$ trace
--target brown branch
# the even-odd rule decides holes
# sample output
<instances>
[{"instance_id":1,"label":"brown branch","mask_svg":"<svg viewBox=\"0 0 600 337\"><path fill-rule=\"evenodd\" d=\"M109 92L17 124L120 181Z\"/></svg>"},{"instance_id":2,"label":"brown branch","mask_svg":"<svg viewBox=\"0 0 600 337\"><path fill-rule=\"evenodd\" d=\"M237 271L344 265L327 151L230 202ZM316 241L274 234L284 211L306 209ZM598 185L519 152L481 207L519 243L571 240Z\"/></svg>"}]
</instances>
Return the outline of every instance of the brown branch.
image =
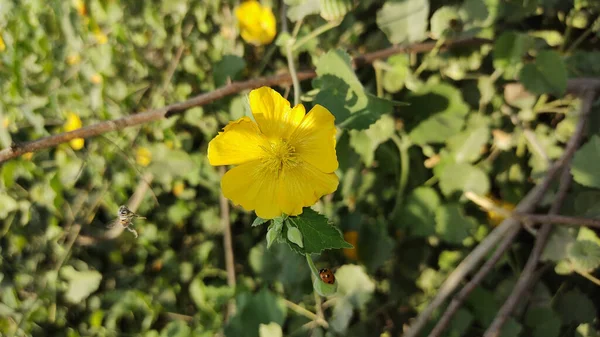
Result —
<instances>
[{"instance_id":1,"label":"brown branch","mask_svg":"<svg viewBox=\"0 0 600 337\"><path fill-rule=\"evenodd\" d=\"M521 228L520 226L514 226L504 238L497 248L492 257L491 256L474 276L453 299L441 318L427 337L439 337L447 327L453 317L471 293L483 280L489 273L500 259L513 242L518 233L520 232Z\"/></svg>"},{"instance_id":2,"label":"brown branch","mask_svg":"<svg viewBox=\"0 0 600 337\"><path fill-rule=\"evenodd\" d=\"M121 130L126 128L151 122L170 117L193 107L205 105L225 97L247 90L264 86L287 85L291 83L291 74L281 74L276 76L265 77L244 81L233 82L210 92L204 93L182 102L172 104L161 108L149 110L137 113L114 120L104 121L69 132L62 133L23 143L15 142L10 147L0 151L0 163L16 157L28 152L33 152L53 147L77 138L89 138L109 132ZM435 46L435 42L425 42L406 46L396 46L355 57L353 61L353 66L358 67L369 64L378 59L386 58L392 55L402 53L418 53L432 50ZM466 38L446 42L442 49L479 45L491 42L489 40L474 38ZM311 79L317 76L314 70L298 71L297 76L300 81Z\"/></svg>"},{"instance_id":3,"label":"brown branch","mask_svg":"<svg viewBox=\"0 0 600 337\"><path fill-rule=\"evenodd\" d=\"M527 220L536 223L547 223L577 227L581 226L585 226L600 229L600 219L594 218L574 217L561 215L551 214L543 215L545 214L539 214L513 213L512 216L520 220Z\"/></svg>"},{"instance_id":4,"label":"brown branch","mask_svg":"<svg viewBox=\"0 0 600 337\"><path fill-rule=\"evenodd\" d=\"M221 225L223 228L223 238L225 254L225 259L227 275L227 282L229 287L235 288L236 284L236 280L233 249L231 231L229 203L221 191L220 195ZM228 302L227 311L227 319L233 316L235 312L235 302L233 299ZM222 177L225 173L225 166L219 166L219 172Z\"/></svg>"},{"instance_id":5,"label":"brown branch","mask_svg":"<svg viewBox=\"0 0 600 337\"><path fill-rule=\"evenodd\" d=\"M502 327L531 286L537 265L549 237L553 224L545 223L538 232L532 252L512 292L496 316L494 320L483 335L485 337L499 337ZM560 178L558 191L549 211L549 214L554 215L558 213L565 199L572 180L569 169L569 165L584 135L587 122L596 94L596 90L589 90L584 92L582 99L581 115L575 131L565 149L565 152L561 159L563 166L563 171Z\"/></svg>"}]
</instances>

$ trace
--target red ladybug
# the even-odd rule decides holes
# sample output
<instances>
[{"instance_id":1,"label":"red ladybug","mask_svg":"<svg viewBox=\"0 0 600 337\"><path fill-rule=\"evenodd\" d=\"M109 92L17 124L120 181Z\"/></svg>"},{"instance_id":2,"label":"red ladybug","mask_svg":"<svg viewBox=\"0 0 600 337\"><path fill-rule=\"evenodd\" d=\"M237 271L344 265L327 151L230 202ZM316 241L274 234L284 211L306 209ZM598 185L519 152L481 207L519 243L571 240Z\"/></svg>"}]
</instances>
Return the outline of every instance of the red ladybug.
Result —
<instances>
[{"instance_id":1,"label":"red ladybug","mask_svg":"<svg viewBox=\"0 0 600 337\"><path fill-rule=\"evenodd\" d=\"M319 275L322 281L328 284L334 284L335 282L335 277L331 270L327 268L326 268L319 270Z\"/></svg>"}]
</instances>

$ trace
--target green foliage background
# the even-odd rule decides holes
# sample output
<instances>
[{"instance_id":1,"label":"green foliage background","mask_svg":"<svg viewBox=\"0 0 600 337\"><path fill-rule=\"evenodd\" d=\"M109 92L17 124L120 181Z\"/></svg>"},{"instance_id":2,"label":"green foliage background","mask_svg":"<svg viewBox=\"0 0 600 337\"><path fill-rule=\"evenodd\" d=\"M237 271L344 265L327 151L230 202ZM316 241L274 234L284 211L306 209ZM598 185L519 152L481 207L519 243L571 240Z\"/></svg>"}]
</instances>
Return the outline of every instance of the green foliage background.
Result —
<instances>
[{"instance_id":1,"label":"green foliage background","mask_svg":"<svg viewBox=\"0 0 600 337\"><path fill-rule=\"evenodd\" d=\"M298 69L316 68L318 78L302 83L304 104L322 104L331 110L341 131L337 145L339 190L314 206L340 228L356 250L327 250L315 256L317 267L332 267L338 281L338 294L325 300L314 296L310 271L305 259L281 242L266 248L267 225L252 227L254 216L236 207L231 212L237 288L227 286L219 204L219 174L206 160L206 145L228 121L250 114L245 92L161 121L86 140L85 148L76 152L67 144L8 161L0 166L0 336L281 336L359 336L400 335L404 326L432 299L442 281L494 226L493 221L462 194L467 190L515 205L544 174L551 160L559 158L578 118L578 100L564 96L568 78L600 76L598 41L600 34L599 7L595 1L539 0L392 1L285 0L289 31L303 18L296 40L307 40L293 52ZM0 148L61 132L68 111L77 113L85 126L183 100L234 81L287 72L285 47L291 36L279 28L275 43L262 47L247 46L238 35L232 1L204 0L125 1L121 0L0 0ZM600 288L580 275L599 278L600 239L594 230L556 228L542 257L549 264L527 300L509 321L501 336L599 336ZM492 320L517 279L533 244L531 235L525 232L458 312L445 336L479 336ZM571 168L575 183L560 214L599 217L600 200L598 110L595 106L587 140L576 155ZM151 189L137 211L149 219L136 222L139 240L126 231L117 239L83 245L78 237L100 237L120 204L125 204L148 172L152 175ZM414 43L473 37L490 38L493 43L418 54L398 54L354 71L350 57L398 44ZM297 313L292 302L314 313L323 310L328 328L311 323L310 315ZM153 156L149 167L136 164L136 150L147 147ZM226 306L234 298L237 312L226 320ZM331 29L312 39L310 34L328 23ZM281 25L281 3L270 1ZM552 200L552 192L540 207L543 212Z\"/></svg>"}]
</instances>

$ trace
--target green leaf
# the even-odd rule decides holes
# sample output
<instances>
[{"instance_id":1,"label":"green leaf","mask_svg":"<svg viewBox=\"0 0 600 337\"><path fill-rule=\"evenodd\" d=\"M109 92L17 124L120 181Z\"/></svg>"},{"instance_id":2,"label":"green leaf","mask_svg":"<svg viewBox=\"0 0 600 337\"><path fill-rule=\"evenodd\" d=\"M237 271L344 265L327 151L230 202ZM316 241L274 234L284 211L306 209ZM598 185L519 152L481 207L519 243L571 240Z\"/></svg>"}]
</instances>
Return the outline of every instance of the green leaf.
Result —
<instances>
[{"instance_id":1,"label":"green leaf","mask_svg":"<svg viewBox=\"0 0 600 337\"><path fill-rule=\"evenodd\" d=\"M576 152L571 165L571 173L575 181L580 184L589 187L600 188L600 136L594 135Z\"/></svg>"},{"instance_id":2,"label":"green leaf","mask_svg":"<svg viewBox=\"0 0 600 337\"><path fill-rule=\"evenodd\" d=\"M160 337L187 337L191 335L191 329L185 321L181 320L177 320L168 323L161 331Z\"/></svg>"},{"instance_id":3,"label":"green leaf","mask_svg":"<svg viewBox=\"0 0 600 337\"><path fill-rule=\"evenodd\" d=\"M439 176L439 181L440 187L444 195L451 196L456 193L464 194L464 192L470 191L480 195L487 195L490 189L490 182L488 176L478 167L465 163L447 164Z\"/></svg>"},{"instance_id":4,"label":"green leaf","mask_svg":"<svg viewBox=\"0 0 600 337\"><path fill-rule=\"evenodd\" d=\"M353 7L353 0L320 0L320 14L323 19L330 21L341 20Z\"/></svg>"},{"instance_id":5,"label":"green leaf","mask_svg":"<svg viewBox=\"0 0 600 337\"><path fill-rule=\"evenodd\" d=\"M319 77L313 81L313 87L320 89L314 99L315 104L321 104L334 114L337 124L345 128L362 130L366 129L383 115L392 111L393 102L366 93L351 66L350 56L342 50L332 50L319 58L316 71Z\"/></svg>"},{"instance_id":6,"label":"green leaf","mask_svg":"<svg viewBox=\"0 0 600 337\"><path fill-rule=\"evenodd\" d=\"M236 55L224 55L222 59L214 65L213 73L213 77L215 82L215 86L220 87L225 85L229 81L240 80L242 71L246 68L246 63L244 59Z\"/></svg>"},{"instance_id":7,"label":"green leaf","mask_svg":"<svg viewBox=\"0 0 600 337\"><path fill-rule=\"evenodd\" d=\"M285 0L285 2L288 6L287 16L292 22L296 22L311 14L316 14L320 13L320 0L302 0L298 1L292 0Z\"/></svg>"},{"instance_id":8,"label":"green leaf","mask_svg":"<svg viewBox=\"0 0 600 337\"><path fill-rule=\"evenodd\" d=\"M526 312L525 324L533 330L532 337L558 337L560 334L561 320L557 313L548 307L532 307Z\"/></svg>"},{"instance_id":9,"label":"green leaf","mask_svg":"<svg viewBox=\"0 0 600 337\"><path fill-rule=\"evenodd\" d=\"M68 286L67 291L65 294L65 298L72 303L80 303L97 290L102 279L102 274L97 271L92 270L84 271L78 271L73 267L68 265L61 268L60 273L63 278L68 281Z\"/></svg>"},{"instance_id":10,"label":"green leaf","mask_svg":"<svg viewBox=\"0 0 600 337\"><path fill-rule=\"evenodd\" d=\"M471 163L476 161L481 156L482 148L489 142L490 134L488 127L479 127L475 129L468 129L452 137L448 141L448 147L451 151L456 163Z\"/></svg>"},{"instance_id":11,"label":"green leaf","mask_svg":"<svg viewBox=\"0 0 600 337\"><path fill-rule=\"evenodd\" d=\"M268 219L264 219L257 216L253 222L251 226L254 227L260 226L261 225L269 221Z\"/></svg>"},{"instance_id":12,"label":"green leaf","mask_svg":"<svg viewBox=\"0 0 600 337\"><path fill-rule=\"evenodd\" d=\"M262 322L259 326L259 337L282 337L283 335L282 329L280 325L274 322L272 322L268 324L262 324Z\"/></svg>"},{"instance_id":13,"label":"green leaf","mask_svg":"<svg viewBox=\"0 0 600 337\"><path fill-rule=\"evenodd\" d=\"M553 303L554 310L559 313L564 324L577 323L592 323L597 315L596 309L590 297L576 288L557 295L557 297Z\"/></svg>"},{"instance_id":14,"label":"green leaf","mask_svg":"<svg viewBox=\"0 0 600 337\"><path fill-rule=\"evenodd\" d=\"M383 74L382 83L385 90L391 93L395 93L400 91L404 86L404 84L411 71L410 68L410 61L408 55L395 55L390 57L387 61L387 65L389 69L386 67Z\"/></svg>"},{"instance_id":15,"label":"green leaf","mask_svg":"<svg viewBox=\"0 0 600 337\"><path fill-rule=\"evenodd\" d=\"M324 282L319 278L315 278L313 282L313 287L316 292L321 296L330 296L334 295L337 291L338 287L338 284L337 279L333 284L329 284Z\"/></svg>"},{"instance_id":16,"label":"green leaf","mask_svg":"<svg viewBox=\"0 0 600 337\"><path fill-rule=\"evenodd\" d=\"M365 224L361 226L358 237L358 250L359 260L367 267L368 271L373 272L383 265L393 254L395 242L388 234L386 223L379 222L374 226L371 224Z\"/></svg>"},{"instance_id":17,"label":"green leaf","mask_svg":"<svg viewBox=\"0 0 600 337\"><path fill-rule=\"evenodd\" d=\"M309 208L305 208L300 216L290 217L286 219L301 232L303 238L304 246L302 249L294 245L290 245L294 250L301 254L309 253L310 254L314 253L318 254L327 249L353 248L353 246L345 241L342 234L338 228L328 223L328 219Z\"/></svg>"},{"instance_id":18,"label":"green leaf","mask_svg":"<svg viewBox=\"0 0 600 337\"><path fill-rule=\"evenodd\" d=\"M295 227L290 225L289 222L286 222L287 226L287 239L291 242L299 246L300 248L304 248L302 235L299 229Z\"/></svg>"},{"instance_id":19,"label":"green leaf","mask_svg":"<svg viewBox=\"0 0 600 337\"><path fill-rule=\"evenodd\" d=\"M277 296L267 289L263 289L255 294L244 292L240 293L236 298L237 307L235 315L230 318L224 330L225 336L230 337L244 336L253 337L259 337L259 328L261 324L267 324L273 322L281 326L284 322L286 314L285 306L280 303Z\"/></svg>"},{"instance_id":20,"label":"green leaf","mask_svg":"<svg viewBox=\"0 0 600 337\"><path fill-rule=\"evenodd\" d=\"M335 274L338 286L338 290L337 299L334 305L333 314L329 322L333 330L344 335L352 317L354 309L363 309L371 299L375 290L375 282L371 279L362 266L354 265L342 265Z\"/></svg>"},{"instance_id":21,"label":"green leaf","mask_svg":"<svg viewBox=\"0 0 600 337\"><path fill-rule=\"evenodd\" d=\"M448 205L443 205L437 209L435 217L436 225L436 232L443 241L454 244L459 244L463 242L463 240L469 237L475 229L477 225L477 221L471 217L466 216L462 208L456 204L450 204Z\"/></svg>"},{"instance_id":22,"label":"green leaf","mask_svg":"<svg viewBox=\"0 0 600 337\"><path fill-rule=\"evenodd\" d=\"M463 99L461 91L451 85L444 83L429 83L418 92L409 94L407 101L410 105L406 107L402 110L402 116L406 116L406 128L413 143L420 145L443 142L457 133L462 129L465 123L464 119L470 109Z\"/></svg>"},{"instance_id":23,"label":"green leaf","mask_svg":"<svg viewBox=\"0 0 600 337\"><path fill-rule=\"evenodd\" d=\"M439 196L433 188L422 186L413 190L408 196L401 212L398 217L398 221L397 222L401 228L408 228L412 236L425 237L435 234L435 212L440 205L441 201Z\"/></svg>"},{"instance_id":24,"label":"green leaf","mask_svg":"<svg viewBox=\"0 0 600 337\"><path fill-rule=\"evenodd\" d=\"M373 163L375 155L375 151L379 146L381 144L389 140L395 132L395 128L394 119L388 115L383 115L378 121L370 126L369 129L360 131L356 130L350 130L350 145L361 157L366 166L370 168Z\"/></svg>"},{"instance_id":25,"label":"green leaf","mask_svg":"<svg viewBox=\"0 0 600 337\"><path fill-rule=\"evenodd\" d=\"M522 59L533 45L533 38L524 34L509 31L505 32L496 39L493 50L493 62L494 68L503 71L505 79L514 79L522 67L523 65Z\"/></svg>"},{"instance_id":26,"label":"green leaf","mask_svg":"<svg viewBox=\"0 0 600 337\"><path fill-rule=\"evenodd\" d=\"M568 251L568 257L573 263L574 267L578 270L589 272L594 270L600 266L600 246L595 242L587 240L578 240L572 245Z\"/></svg>"},{"instance_id":27,"label":"green leaf","mask_svg":"<svg viewBox=\"0 0 600 337\"><path fill-rule=\"evenodd\" d=\"M266 235L267 243L267 248L270 248L273 243L281 237L281 234L283 226L283 219L279 217L274 219L273 218L273 222L269 227Z\"/></svg>"},{"instance_id":28,"label":"green leaf","mask_svg":"<svg viewBox=\"0 0 600 337\"><path fill-rule=\"evenodd\" d=\"M406 0L401 2L395 1L387 1L377 13L376 18L377 25L386 35L392 44L396 44L418 42L424 40L426 36L429 12L429 0Z\"/></svg>"},{"instance_id":29,"label":"green leaf","mask_svg":"<svg viewBox=\"0 0 600 337\"><path fill-rule=\"evenodd\" d=\"M548 93L557 95L561 95L565 92L567 84L567 72L565 64L559 53L551 50L540 51L533 63L526 64L521 70L518 78L522 82L526 89L535 94L544 94Z\"/></svg>"},{"instance_id":30,"label":"green leaf","mask_svg":"<svg viewBox=\"0 0 600 337\"><path fill-rule=\"evenodd\" d=\"M543 261L553 261L557 262L567 257L568 252L569 248L575 241L575 234L573 229L555 226L551 233L540 259Z\"/></svg>"}]
</instances>

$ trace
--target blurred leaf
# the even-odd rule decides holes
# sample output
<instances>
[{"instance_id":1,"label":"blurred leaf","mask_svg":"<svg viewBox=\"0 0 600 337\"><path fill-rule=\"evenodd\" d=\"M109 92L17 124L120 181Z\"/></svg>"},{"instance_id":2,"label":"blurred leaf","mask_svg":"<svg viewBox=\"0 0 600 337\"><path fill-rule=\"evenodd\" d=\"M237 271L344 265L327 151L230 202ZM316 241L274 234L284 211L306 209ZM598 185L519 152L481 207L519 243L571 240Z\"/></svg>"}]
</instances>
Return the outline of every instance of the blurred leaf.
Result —
<instances>
[{"instance_id":1,"label":"blurred leaf","mask_svg":"<svg viewBox=\"0 0 600 337\"><path fill-rule=\"evenodd\" d=\"M329 322L332 329L339 333L345 333L353 313L353 309L362 309L371 298L375 290L375 284L361 266L347 264L340 267L336 273L336 278L338 285L338 297L334 305L333 315Z\"/></svg>"},{"instance_id":2,"label":"blurred leaf","mask_svg":"<svg viewBox=\"0 0 600 337\"><path fill-rule=\"evenodd\" d=\"M305 208L301 215L287 218L286 223L290 226L296 227L302 234L304 245L304 249L294 245L290 245L294 250L301 254L308 253L310 254L315 253L319 254L322 250L331 249L352 248L352 246L344 240L342 234L337 227L331 225L325 217L309 208Z\"/></svg>"},{"instance_id":3,"label":"blurred leaf","mask_svg":"<svg viewBox=\"0 0 600 337\"><path fill-rule=\"evenodd\" d=\"M573 263L576 269L589 272L594 270L600 266L600 245L595 242L587 240L577 240L570 248L568 251L568 257Z\"/></svg>"},{"instance_id":4,"label":"blurred leaf","mask_svg":"<svg viewBox=\"0 0 600 337\"><path fill-rule=\"evenodd\" d=\"M323 19L330 21L341 20L353 7L353 0L320 0L320 14Z\"/></svg>"},{"instance_id":5,"label":"blurred leaf","mask_svg":"<svg viewBox=\"0 0 600 337\"><path fill-rule=\"evenodd\" d=\"M395 133L395 126L393 118L388 115L383 115L380 119L369 127L369 129L360 131L356 130L350 130L350 144L361 157L366 166L369 167L373 164L375 154L375 150L379 147L379 145L389 140L391 136Z\"/></svg>"},{"instance_id":6,"label":"blurred leaf","mask_svg":"<svg viewBox=\"0 0 600 337\"><path fill-rule=\"evenodd\" d=\"M533 330L532 337L556 337L560 336L561 318L551 308L545 307L532 307L526 312L525 324Z\"/></svg>"},{"instance_id":7,"label":"blurred leaf","mask_svg":"<svg viewBox=\"0 0 600 337\"><path fill-rule=\"evenodd\" d=\"M386 1L382 8L378 11L376 19L378 27L384 32L392 44L396 44L418 42L425 39L427 27L429 11L429 0L405 0L403 1Z\"/></svg>"},{"instance_id":8,"label":"blurred leaf","mask_svg":"<svg viewBox=\"0 0 600 337\"><path fill-rule=\"evenodd\" d=\"M254 221L253 220L252 227L254 227L259 226L271 220L261 218L257 216Z\"/></svg>"},{"instance_id":9,"label":"blurred leaf","mask_svg":"<svg viewBox=\"0 0 600 337\"><path fill-rule=\"evenodd\" d=\"M373 272L383 265L386 261L392 257L394 248L395 246L394 241L387 232L387 228L384 223L378 223L375 225L366 224L361 227L359 234L358 249L360 261L367 267L368 271Z\"/></svg>"},{"instance_id":10,"label":"blurred leaf","mask_svg":"<svg viewBox=\"0 0 600 337\"><path fill-rule=\"evenodd\" d=\"M558 261L564 259L567 255L569 248L575 241L575 235L572 229L556 226L555 226L552 231L540 259L543 261Z\"/></svg>"},{"instance_id":11,"label":"blurred leaf","mask_svg":"<svg viewBox=\"0 0 600 337\"><path fill-rule=\"evenodd\" d=\"M488 127L481 127L473 129L468 129L448 139L448 147L451 151L456 163L465 163L463 162L471 163L476 161L481 155L483 146L487 144L489 140L490 133Z\"/></svg>"},{"instance_id":12,"label":"blurred leaf","mask_svg":"<svg viewBox=\"0 0 600 337\"><path fill-rule=\"evenodd\" d=\"M60 271L61 277L68 281L68 287L65 296L68 301L72 303L80 303L87 298L100 287L99 286L102 279L102 274L96 271L91 270L85 271L78 271L70 265L62 267Z\"/></svg>"},{"instance_id":13,"label":"blurred leaf","mask_svg":"<svg viewBox=\"0 0 600 337\"><path fill-rule=\"evenodd\" d=\"M419 145L443 142L460 131L465 123L464 118L468 112L468 106L463 100L461 92L457 88L445 83L433 83L426 86L418 92L410 94L407 101L410 105L403 109L403 115L407 116L406 127L410 131L409 135L412 142Z\"/></svg>"},{"instance_id":14,"label":"blurred leaf","mask_svg":"<svg viewBox=\"0 0 600 337\"><path fill-rule=\"evenodd\" d=\"M592 323L597 316L597 312L591 299L579 290L576 288L566 292L558 294L553 306L556 312L558 312L561 318L564 323Z\"/></svg>"},{"instance_id":15,"label":"blurred leaf","mask_svg":"<svg viewBox=\"0 0 600 337\"><path fill-rule=\"evenodd\" d=\"M451 164L444 167L443 170L439 176L441 191L447 196L451 196L456 193L464 194L464 192L470 191L480 195L487 195L490 189L490 182L488 176L478 167L465 163L458 163L456 164Z\"/></svg>"},{"instance_id":16,"label":"blurred leaf","mask_svg":"<svg viewBox=\"0 0 600 337\"><path fill-rule=\"evenodd\" d=\"M539 52L534 62L524 65L519 75L519 79L528 90L535 94L544 94L548 93L557 95L561 95L565 92L567 84L567 73L565 65L561 57L557 52L550 50L545 50Z\"/></svg>"},{"instance_id":17,"label":"blurred leaf","mask_svg":"<svg viewBox=\"0 0 600 337\"><path fill-rule=\"evenodd\" d=\"M422 186L413 190L408 196L401 212L398 218L398 224L403 228L408 228L411 235L419 237L426 237L435 234L435 212L439 207L441 202L439 196L435 190L429 187Z\"/></svg>"},{"instance_id":18,"label":"blurred leaf","mask_svg":"<svg viewBox=\"0 0 600 337\"><path fill-rule=\"evenodd\" d=\"M576 152L571 165L571 173L575 181L582 185L590 187L600 188L600 175L597 173L600 172L600 138L598 135L594 135L583 145Z\"/></svg>"},{"instance_id":19,"label":"blurred leaf","mask_svg":"<svg viewBox=\"0 0 600 337\"><path fill-rule=\"evenodd\" d=\"M283 335L282 329L280 325L276 323L272 322L268 324L260 324L259 327L259 337L282 337Z\"/></svg>"},{"instance_id":20,"label":"blurred leaf","mask_svg":"<svg viewBox=\"0 0 600 337\"><path fill-rule=\"evenodd\" d=\"M473 218L465 216L464 212L460 206L455 204L450 204L448 205L443 205L436 210L435 221L436 219L436 232L443 241L454 244L460 244L465 239L470 236L478 224Z\"/></svg>"},{"instance_id":21,"label":"blurred leaf","mask_svg":"<svg viewBox=\"0 0 600 337\"><path fill-rule=\"evenodd\" d=\"M311 14L317 14L321 11L320 4L320 0L285 0L285 3L288 4L287 16L292 22L296 22Z\"/></svg>"},{"instance_id":22,"label":"blurred leaf","mask_svg":"<svg viewBox=\"0 0 600 337\"><path fill-rule=\"evenodd\" d=\"M238 56L234 55L225 55L220 61L215 64L213 71L213 75L215 83L215 86L219 87L223 86L228 83L229 79L231 81L240 80L242 71L246 68L246 63L244 59Z\"/></svg>"},{"instance_id":23,"label":"blurred leaf","mask_svg":"<svg viewBox=\"0 0 600 337\"><path fill-rule=\"evenodd\" d=\"M173 321L168 323L161 331L160 337L186 337L191 335L191 330L188 326L187 323L181 320Z\"/></svg>"},{"instance_id":24,"label":"blurred leaf","mask_svg":"<svg viewBox=\"0 0 600 337\"><path fill-rule=\"evenodd\" d=\"M284 319L286 314L285 307L281 306L276 295L266 289L262 289L256 294L245 292L239 294L236 299L237 306L235 315L229 319L229 321L225 327L225 336L232 337L242 336L255 337L259 337L259 330L260 324L267 324L273 322L281 326L284 322Z\"/></svg>"},{"instance_id":25,"label":"blurred leaf","mask_svg":"<svg viewBox=\"0 0 600 337\"><path fill-rule=\"evenodd\" d=\"M387 66L389 66L389 69L385 68L383 75L382 81L384 89L389 92L394 93L399 92L404 86L405 81L410 74L411 73L409 55L394 55L387 59Z\"/></svg>"},{"instance_id":26,"label":"blurred leaf","mask_svg":"<svg viewBox=\"0 0 600 337\"><path fill-rule=\"evenodd\" d=\"M522 59L533 44L533 38L524 34L508 31L506 31L499 36L495 41L493 52L494 59L493 62L494 68L504 71L504 79L514 79L523 66Z\"/></svg>"}]
</instances>

